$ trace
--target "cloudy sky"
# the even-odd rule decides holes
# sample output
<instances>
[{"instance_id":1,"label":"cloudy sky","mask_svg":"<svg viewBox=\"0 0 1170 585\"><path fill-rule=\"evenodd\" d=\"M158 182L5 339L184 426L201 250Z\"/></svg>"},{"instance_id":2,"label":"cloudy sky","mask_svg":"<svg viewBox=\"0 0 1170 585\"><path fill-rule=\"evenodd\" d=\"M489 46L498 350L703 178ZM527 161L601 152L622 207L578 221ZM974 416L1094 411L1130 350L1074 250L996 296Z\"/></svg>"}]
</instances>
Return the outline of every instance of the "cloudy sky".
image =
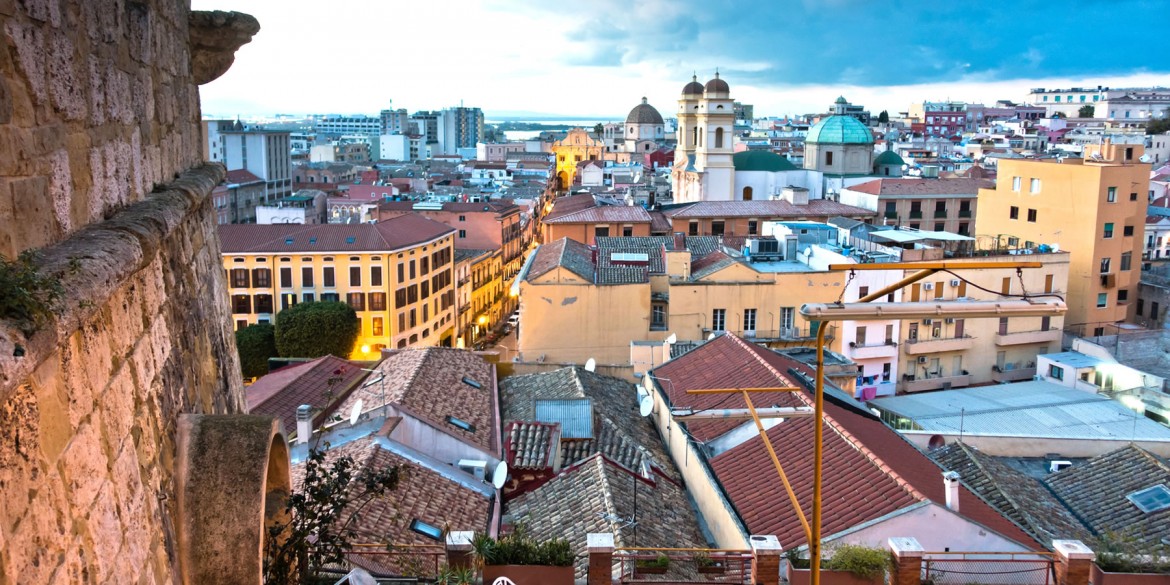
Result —
<instances>
[{"instance_id":1,"label":"cloudy sky","mask_svg":"<svg viewBox=\"0 0 1170 585\"><path fill-rule=\"evenodd\" d=\"M912 101L925 99L1022 100L1031 87L1167 85L1170 59L1159 36L1142 24L1164 20L1165 0L966 1L840 0L589 0L584 2L511 0L193 0L194 9L230 8L257 16L263 30L239 51L231 71L201 89L204 113L219 116L318 113L375 113L391 104L412 111L464 105L483 107L488 117L539 114L569 117L621 118L645 96L667 116L673 113L679 92L695 71L703 82L718 69L738 101L755 105L756 116L823 112L838 94L875 111L904 111Z\"/></svg>"}]
</instances>

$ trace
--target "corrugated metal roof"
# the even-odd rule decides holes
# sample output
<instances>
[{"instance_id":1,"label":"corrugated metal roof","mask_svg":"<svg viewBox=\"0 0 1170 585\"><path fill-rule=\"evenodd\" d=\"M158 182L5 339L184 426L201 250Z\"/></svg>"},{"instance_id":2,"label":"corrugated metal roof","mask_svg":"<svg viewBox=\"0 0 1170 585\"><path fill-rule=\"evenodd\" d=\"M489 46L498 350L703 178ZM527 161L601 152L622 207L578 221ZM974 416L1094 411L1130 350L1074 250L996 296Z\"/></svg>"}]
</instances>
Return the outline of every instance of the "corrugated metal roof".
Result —
<instances>
[{"instance_id":1,"label":"corrugated metal roof","mask_svg":"<svg viewBox=\"0 0 1170 585\"><path fill-rule=\"evenodd\" d=\"M1101 396L1043 381L1031 381L1010 384L883 398L870 402L871 406L906 417L928 432L959 432L1007 436L1094 439L1121 439L1170 441L1170 429L1140 415L1120 403Z\"/></svg>"},{"instance_id":2,"label":"corrugated metal roof","mask_svg":"<svg viewBox=\"0 0 1170 585\"><path fill-rule=\"evenodd\" d=\"M547 423L559 423L561 427L561 436L566 439L579 438L593 438L592 399L584 398L582 399L539 399L534 401L536 421Z\"/></svg>"}]
</instances>

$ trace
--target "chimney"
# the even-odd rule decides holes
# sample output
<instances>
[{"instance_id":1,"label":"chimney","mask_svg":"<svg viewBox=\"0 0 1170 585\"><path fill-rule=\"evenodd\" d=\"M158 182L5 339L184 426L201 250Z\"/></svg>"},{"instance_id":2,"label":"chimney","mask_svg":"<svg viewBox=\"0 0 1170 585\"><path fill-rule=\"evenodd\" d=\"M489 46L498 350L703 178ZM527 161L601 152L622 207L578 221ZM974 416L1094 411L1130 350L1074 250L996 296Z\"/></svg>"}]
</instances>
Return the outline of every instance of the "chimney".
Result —
<instances>
[{"instance_id":1,"label":"chimney","mask_svg":"<svg viewBox=\"0 0 1170 585\"><path fill-rule=\"evenodd\" d=\"M960 474L954 471L943 472L943 476L946 493L946 497L945 501L947 508L957 513L960 511L959 493L960 489Z\"/></svg>"},{"instance_id":2,"label":"chimney","mask_svg":"<svg viewBox=\"0 0 1170 585\"><path fill-rule=\"evenodd\" d=\"M298 406L297 410L296 419L297 423L296 440L298 444L308 444L312 433L312 407L306 404Z\"/></svg>"}]
</instances>

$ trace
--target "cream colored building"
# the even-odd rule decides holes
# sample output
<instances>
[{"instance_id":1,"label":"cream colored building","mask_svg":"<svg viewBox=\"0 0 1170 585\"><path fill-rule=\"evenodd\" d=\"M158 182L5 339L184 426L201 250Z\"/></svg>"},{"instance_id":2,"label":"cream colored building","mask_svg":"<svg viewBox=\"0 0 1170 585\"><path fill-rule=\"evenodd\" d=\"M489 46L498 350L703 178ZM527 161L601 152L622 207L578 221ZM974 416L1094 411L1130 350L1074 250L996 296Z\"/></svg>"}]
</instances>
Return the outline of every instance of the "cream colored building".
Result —
<instances>
[{"instance_id":1,"label":"cream colored building","mask_svg":"<svg viewBox=\"0 0 1170 585\"><path fill-rule=\"evenodd\" d=\"M1083 159L1069 158L1057 160L1004 159L999 162L997 188L980 190L976 222L979 238L993 243L995 248L1035 248L1041 245L1053 246L1070 253L1067 328L1080 335L1101 335L1109 333L1113 325L1133 320L1132 308L1137 297L1146 213L1150 165L1139 161L1144 149L1141 145L1113 144L1107 141L1101 145L1086 145Z\"/></svg>"},{"instance_id":2,"label":"cream colored building","mask_svg":"<svg viewBox=\"0 0 1170 585\"><path fill-rule=\"evenodd\" d=\"M417 215L405 215L374 224L260 225L224 225L219 228L223 266L227 276L233 320L237 329L258 322L274 322L281 310L303 302L326 301L346 302L355 310L362 325L354 350L350 359L375 359L382 349L422 346L453 346L455 334L454 229Z\"/></svg>"}]
</instances>

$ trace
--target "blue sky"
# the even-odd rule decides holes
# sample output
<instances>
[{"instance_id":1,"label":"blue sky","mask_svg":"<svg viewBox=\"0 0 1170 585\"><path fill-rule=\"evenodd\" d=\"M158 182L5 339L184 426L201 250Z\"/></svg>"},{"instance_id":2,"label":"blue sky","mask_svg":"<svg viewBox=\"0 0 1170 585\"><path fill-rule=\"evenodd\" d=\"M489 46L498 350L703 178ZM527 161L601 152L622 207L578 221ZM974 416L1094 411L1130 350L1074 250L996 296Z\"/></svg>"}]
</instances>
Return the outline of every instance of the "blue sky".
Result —
<instances>
[{"instance_id":1,"label":"blue sky","mask_svg":"<svg viewBox=\"0 0 1170 585\"><path fill-rule=\"evenodd\" d=\"M645 95L666 115L673 114L678 93L694 71L705 81L718 68L738 100L754 104L758 116L824 111L839 93L874 110L904 111L911 101L925 99L1022 100L1030 87L1170 84L1170 50L1158 49L1160 34L1143 24L1163 20L1168 4L1165 0L959 1L916 2L893 0L776 0L768 3L727 0L592 0L585 2L510 0L461 1L303 0L193 0L194 9L228 8L256 15L263 29L251 43L238 51L236 64L224 77L202 88L204 113L221 115L287 113L374 113L390 104L413 111L464 104L483 107L489 116L531 111L556 115L621 117Z\"/></svg>"}]
</instances>

